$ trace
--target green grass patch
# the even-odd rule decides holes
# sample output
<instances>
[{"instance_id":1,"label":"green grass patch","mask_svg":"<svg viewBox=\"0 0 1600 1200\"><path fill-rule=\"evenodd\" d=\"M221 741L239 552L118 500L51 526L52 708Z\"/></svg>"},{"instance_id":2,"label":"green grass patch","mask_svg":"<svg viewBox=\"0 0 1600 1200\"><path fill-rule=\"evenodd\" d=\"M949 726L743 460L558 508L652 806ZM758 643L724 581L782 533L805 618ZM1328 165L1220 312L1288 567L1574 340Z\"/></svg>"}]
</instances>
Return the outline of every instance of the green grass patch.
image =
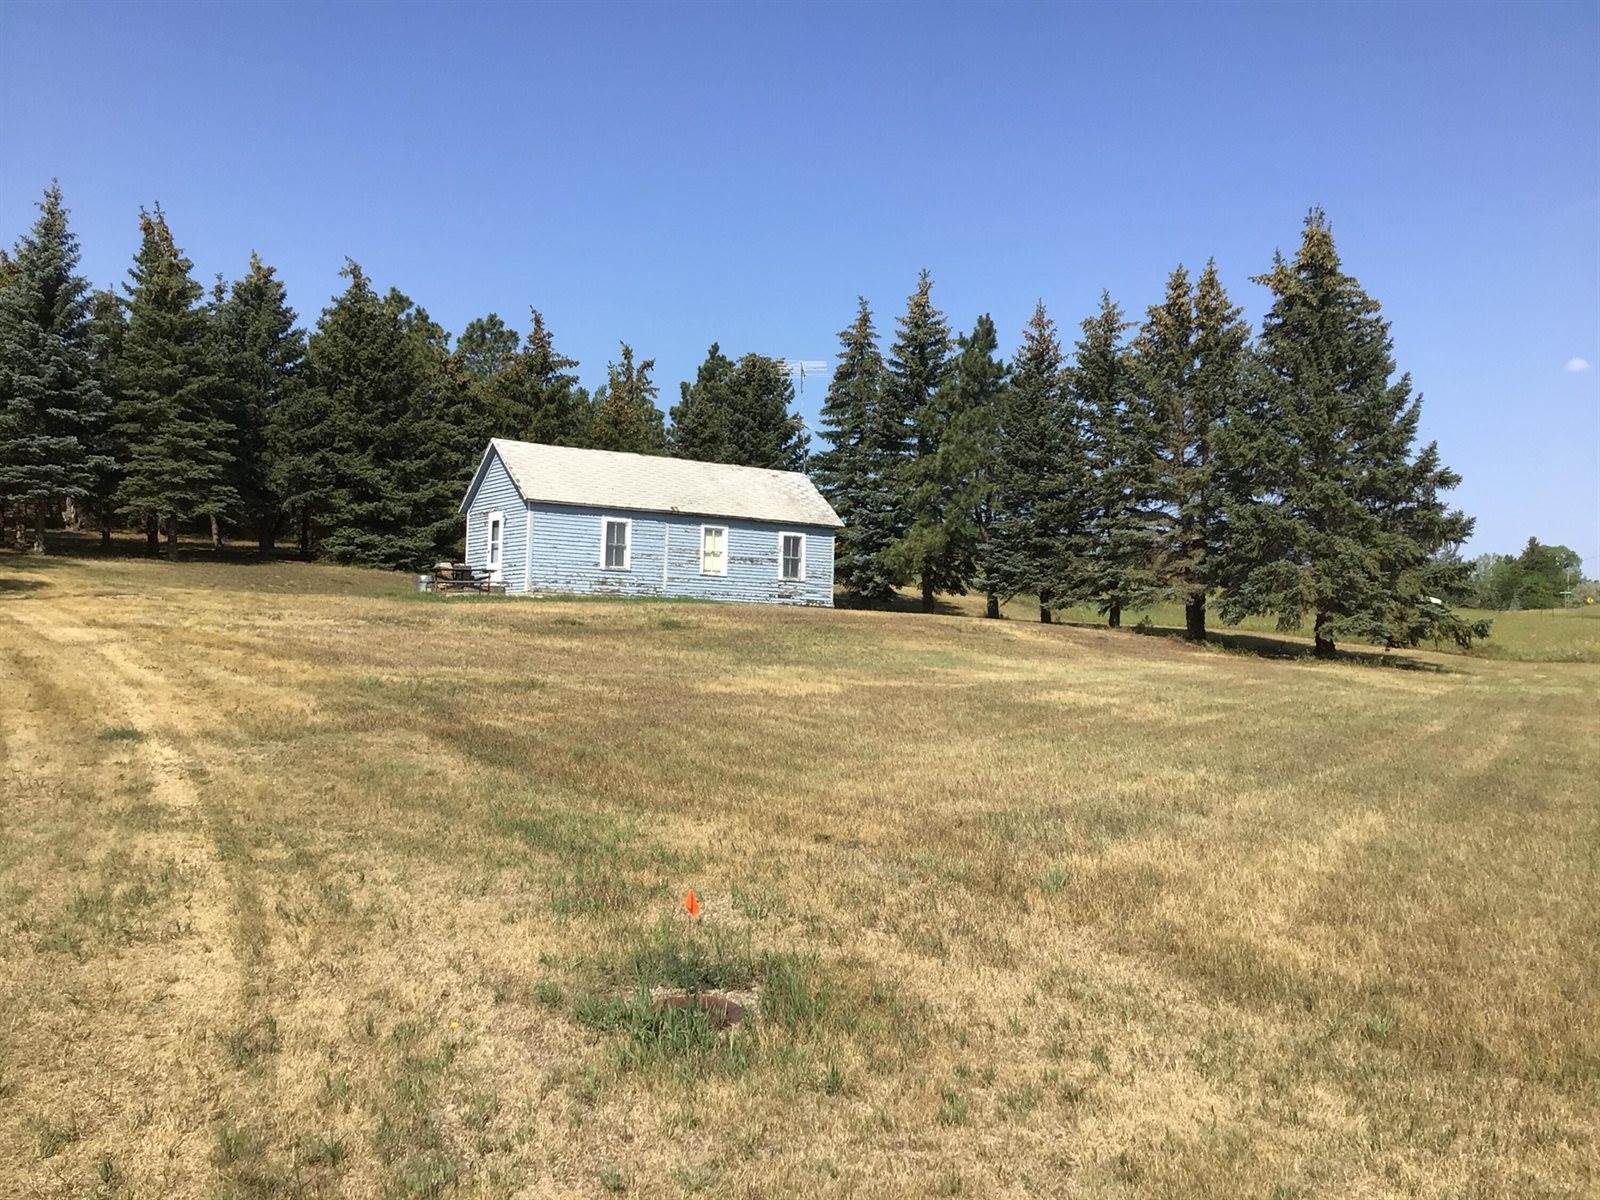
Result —
<instances>
[{"instance_id":1,"label":"green grass patch","mask_svg":"<svg viewBox=\"0 0 1600 1200\"><path fill-rule=\"evenodd\" d=\"M889 984L862 978L859 972L825 966L816 954L753 949L748 935L664 919L640 938L631 949L596 968L592 986L577 991L571 1008L573 1020L614 1040L619 1068L630 1071L671 1064L728 1073L803 1062L815 1055L830 1056L841 1043L904 1055L925 1046L921 1013ZM755 992L758 999L739 1024L724 1030L702 1010L654 1004L651 989L677 989L690 994ZM836 1064L829 1069L841 1088L843 1079Z\"/></svg>"}]
</instances>

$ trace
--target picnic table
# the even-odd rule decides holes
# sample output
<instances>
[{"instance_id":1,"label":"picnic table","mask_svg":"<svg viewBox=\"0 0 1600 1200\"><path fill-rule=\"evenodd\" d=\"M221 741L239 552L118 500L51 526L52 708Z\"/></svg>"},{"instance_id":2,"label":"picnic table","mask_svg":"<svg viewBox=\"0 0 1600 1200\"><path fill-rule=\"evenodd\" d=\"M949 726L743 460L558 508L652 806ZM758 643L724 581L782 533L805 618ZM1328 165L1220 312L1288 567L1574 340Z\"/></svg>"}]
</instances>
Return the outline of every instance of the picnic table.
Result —
<instances>
[{"instance_id":1,"label":"picnic table","mask_svg":"<svg viewBox=\"0 0 1600 1200\"><path fill-rule=\"evenodd\" d=\"M489 569L473 567L465 563L451 562L436 563L433 578L433 590L443 594L472 592L485 593L503 593L505 588L504 582L496 581Z\"/></svg>"}]
</instances>

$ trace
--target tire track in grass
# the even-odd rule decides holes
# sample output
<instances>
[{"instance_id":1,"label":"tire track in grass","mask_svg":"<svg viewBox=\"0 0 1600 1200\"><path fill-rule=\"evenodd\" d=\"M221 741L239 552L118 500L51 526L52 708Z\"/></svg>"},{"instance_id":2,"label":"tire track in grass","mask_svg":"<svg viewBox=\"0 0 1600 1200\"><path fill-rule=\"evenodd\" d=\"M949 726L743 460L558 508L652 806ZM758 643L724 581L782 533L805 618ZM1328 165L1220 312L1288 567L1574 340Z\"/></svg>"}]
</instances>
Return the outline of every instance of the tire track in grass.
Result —
<instances>
[{"instance_id":1,"label":"tire track in grass","mask_svg":"<svg viewBox=\"0 0 1600 1200\"><path fill-rule=\"evenodd\" d=\"M133 732L119 743L124 760L145 786L144 845L179 863L192 887L184 908L191 934L163 943L160 954L142 953L126 1004L126 1039L145 1042L139 1060L168 1063L164 1077L143 1080L142 1095L127 1102L145 1110L138 1119L119 1112L117 1123L141 1119L155 1128L130 1147L107 1148L130 1184L148 1183L173 1194L214 1189L217 1174L249 1139L229 1127L227 1094L243 1087L252 1111L270 1111L270 1078L240 1069L275 1047L277 1031L260 1007L264 969L259 902L235 852L238 840L227 812L210 792L207 768L184 731L205 724L190 701L155 670L136 660L125 634L92 628L70 599L53 596L50 604L21 602L6 609L21 643L41 652L22 664L45 685L79 692L75 718L85 730L99 724ZM61 731L35 730L27 733L41 777L72 756ZM110 814L103 779L90 784L99 811ZM101 1059L100 1068L127 1081L137 1077ZM154 1056L148 1052L151 1038L169 1044Z\"/></svg>"}]
</instances>

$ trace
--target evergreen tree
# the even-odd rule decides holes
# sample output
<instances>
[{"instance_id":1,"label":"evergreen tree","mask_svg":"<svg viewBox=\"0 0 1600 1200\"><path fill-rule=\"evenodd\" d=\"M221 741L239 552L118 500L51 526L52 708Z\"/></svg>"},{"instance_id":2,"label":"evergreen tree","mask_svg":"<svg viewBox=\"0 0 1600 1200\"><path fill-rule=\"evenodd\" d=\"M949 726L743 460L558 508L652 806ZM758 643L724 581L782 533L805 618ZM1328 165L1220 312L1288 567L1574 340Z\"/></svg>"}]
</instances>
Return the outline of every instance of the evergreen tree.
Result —
<instances>
[{"instance_id":1,"label":"evergreen tree","mask_svg":"<svg viewBox=\"0 0 1600 1200\"><path fill-rule=\"evenodd\" d=\"M1451 551L1469 536L1474 522L1458 510L1447 509L1440 495L1459 484L1432 443L1413 453L1421 407L1407 374L1396 378L1389 330L1378 305L1342 267L1327 219L1320 209L1310 212L1294 260L1276 256L1272 270L1260 278L1275 297L1263 324L1253 387L1218 434L1224 476L1231 480L1222 614L1228 620L1272 612L1283 629L1295 629L1311 614L1317 655L1330 657L1337 635L1354 636L1388 646L1416 644L1421 638L1449 638L1463 644L1487 633L1486 623L1467 623L1450 610L1449 602L1465 593L1471 568Z\"/></svg>"},{"instance_id":2,"label":"evergreen tree","mask_svg":"<svg viewBox=\"0 0 1600 1200\"><path fill-rule=\"evenodd\" d=\"M487 438L498 434L502 426L491 407L494 398L470 358L451 349L451 335L408 296L391 287L383 302L401 315L401 326L416 345L422 372L416 396L418 413L425 415L434 431L432 448L438 452L462 490L466 489L480 461Z\"/></svg>"},{"instance_id":3,"label":"evergreen tree","mask_svg":"<svg viewBox=\"0 0 1600 1200\"><path fill-rule=\"evenodd\" d=\"M119 407L120 387L118 377L127 326L124 304L111 289L96 289L90 297L90 329L94 367L105 402L105 414L92 437L92 447L100 463L85 502L85 510L100 530L102 548L109 548L116 515L117 497L126 450L116 435L113 416Z\"/></svg>"},{"instance_id":4,"label":"evergreen tree","mask_svg":"<svg viewBox=\"0 0 1600 1200\"><path fill-rule=\"evenodd\" d=\"M279 408L288 403L292 412L305 385L305 333L296 326L296 314L288 303L285 288L273 269L252 252L248 273L234 284L228 296L216 307L216 320L231 404L231 422L237 437L233 482L242 515L256 533L260 554L271 552L282 519L283 502L278 489L282 473L274 459L278 441L272 436Z\"/></svg>"},{"instance_id":5,"label":"evergreen tree","mask_svg":"<svg viewBox=\"0 0 1600 1200\"><path fill-rule=\"evenodd\" d=\"M1143 409L1154 427L1156 523L1153 566L1158 585L1185 605L1187 637L1204 640L1207 596L1216 581L1223 534L1221 493L1216 477L1215 436L1242 389L1248 329L1222 287L1213 262L1209 263L1195 288L1182 265L1170 274L1165 302L1152 307L1135 345L1134 363Z\"/></svg>"},{"instance_id":6,"label":"evergreen tree","mask_svg":"<svg viewBox=\"0 0 1600 1200\"><path fill-rule=\"evenodd\" d=\"M443 394L444 332L407 298L393 289L380 299L357 263L348 262L342 274L350 281L345 291L323 313L308 343L307 363L319 397L311 406L328 444L326 510L316 514L323 526L322 549L336 561L395 567L416 567L430 562L453 542L457 527L455 505L459 497L459 436L446 419L447 399Z\"/></svg>"},{"instance_id":7,"label":"evergreen tree","mask_svg":"<svg viewBox=\"0 0 1600 1200\"><path fill-rule=\"evenodd\" d=\"M470 480L490 438L503 437L557 445L580 445L586 437L586 415L579 398L576 378L569 370L578 364L556 352L551 334L538 310L531 310L532 327L525 344L519 345L518 335L494 314L470 322L459 339L449 367L460 395L456 420L462 431L465 476Z\"/></svg>"},{"instance_id":8,"label":"evergreen tree","mask_svg":"<svg viewBox=\"0 0 1600 1200\"><path fill-rule=\"evenodd\" d=\"M948 455L942 453L954 433L951 394L945 388L953 339L943 314L931 304L931 275L924 269L910 298L888 358L888 379L881 414L885 422L885 448L889 451L887 479L892 482L896 537L887 554L894 575L920 581L922 609L932 612L936 591L964 593L971 578L976 538L966 500L971 481L958 475L960 466L971 458L967 447L957 447Z\"/></svg>"},{"instance_id":9,"label":"evergreen tree","mask_svg":"<svg viewBox=\"0 0 1600 1200\"><path fill-rule=\"evenodd\" d=\"M1155 424L1149 412L1137 402L1133 365L1123 337L1131 325L1109 294L1103 292L1099 312L1082 322L1082 335L1077 344L1071 390L1087 427L1087 460L1094 487L1088 530L1086 595L1097 603L1112 628L1120 626L1123 610L1146 603L1154 594L1156 475Z\"/></svg>"},{"instance_id":10,"label":"evergreen tree","mask_svg":"<svg viewBox=\"0 0 1600 1200\"><path fill-rule=\"evenodd\" d=\"M593 448L647 454L663 454L666 445L663 415L654 402L659 391L649 377L655 365L654 360L645 360L636 364L631 346L622 343L620 362L608 364L608 382L595 397L590 440Z\"/></svg>"},{"instance_id":11,"label":"evergreen tree","mask_svg":"<svg viewBox=\"0 0 1600 1200\"><path fill-rule=\"evenodd\" d=\"M873 603L889 598L900 581L885 570L885 554L895 539L879 478L884 466L878 440L886 372L868 302L860 297L855 321L839 334L841 349L821 411L821 437L828 447L812 458L811 467L817 485L845 524L836 537L835 568L837 581L851 595Z\"/></svg>"},{"instance_id":12,"label":"evergreen tree","mask_svg":"<svg viewBox=\"0 0 1600 1200\"><path fill-rule=\"evenodd\" d=\"M128 456L119 490L119 512L165 524L170 555L176 555L179 522L199 516L219 517L238 502L231 480L233 468L232 432L224 410L224 384L217 359L217 347L207 310L199 305L204 289L191 277L192 263L177 247L159 205L153 213L140 211L142 241L127 285L129 318L120 370L116 433Z\"/></svg>"},{"instance_id":13,"label":"evergreen tree","mask_svg":"<svg viewBox=\"0 0 1600 1200\"><path fill-rule=\"evenodd\" d=\"M1194 361L1183 424L1182 454L1171 459L1165 496L1176 516L1176 543L1166 555L1168 585L1185 597L1187 637L1198 641L1206 637L1206 598L1218 584L1227 538L1223 489L1220 480L1215 440L1243 391L1249 362L1250 329L1220 283L1214 260L1209 260L1196 285L1194 295ZM1179 440L1174 437L1167 442L1177 448Z\"/></svg>"},{"instance_id":14,"label":"evergreen tree","mask_svg":"<svg viewBox=\"0 0 1600 1200\"><path fill-rule=\"evenodd\" d=\"M809 439L799 418L792 411L795 398L794 380L782 362L768 356L751 353L739 358L731 379L732 406L726 421L726 463L797 472L805 466Z\"/></svg>"},{"instance_id":15,"label":"evergreen tree","mask_svg":"<svg viewBox=\"0 0 1600 1200\"><path fill-rule=\"evenodd\" d=\"M578 366L577 360L563 356L554 348L553 337L540 311L534 308L531 312L531 328L522 350L513 362L508 375L512 436L538 443L573 446L584 444L588 437L587 396L577 384L577 377L571 370Z\"/></svg>"},{"instance_id":16,"label":"evergreen tree","mask_svg":"<svg viewBox=\"0 0 1600 1200\"><path fill-rule=\"evenodd\" d=\"M66 501L90 496L99 472L107 466L95 443L106 418L106 400L95 365L87 281L76 272L81 255L76 237L71 233L59 185L52 183L39 204L40 214L29 233L18 242L0 291L0 497L17 512L32 511L35 550L43 553L46 519Z\"/></svg>"},{"instance_id":17,"label":"evergreen tree","mask_svg":"<svg viewBox=\"0 0 1600 1200\"><path fill-rule=\"evenodd\" d=\"M780 361L761 354L746 354L734 363L713 342L692 383L680 384L680 404L673 406L669 442L674 455L698 460L785 470L799 470L804 465L808 440L801 423L791 410L794 399L793 379Z\"/></svg>"},{"instance_id":18,"label":"evergreen tree","mask_svg":"<svg viewBox=\"0 0 1600 1200\"><path fill-rule=\"evenodd\" d=\"M1054 610L1068 606L1086 595L1089 584L1088 527L1094 503L1094 483L1086 454L1085 431L1077 411L1056 328L1041 302L1037 304L1013 363L1010 382L1004 395L995 454L994 514L987 555L987 578L1004 598L1031 592L1039 597L1041 622L1050 623Z\"/></svg>"},{"instance_id":19,"label":"evergreen tree","mask_svg":"<svg viewBox=\"0 0 1600 1200\"><path fill-rule=\"evenodd\" d=\"M998 335L992 318L986 313L978 318L971 333L958 338L959 349L948 380L950 431L939 453L944 457L940 477L953 483L951 517L964 513L964 525L951 525L953 532L969 544L974 580L986 596L986 617L999 618L1001 589L989 566L990 540L995 516L996 454L1008 367L998 353Z\"/></svg>"},{"instance_id":20,"label":"evergreen tree","mask_svg":"<svg viewBox=\"0 0 1600 1200\"><path fill-rule=\"evenodd\" d=\"M469 485L489 440L495 437L518 437L515 388L512 376L519 350L520 336L495 313L469 321L442 367L444 393L450 398L451 422L459 440L458 469L463 488Z\"/></svg>"},{"instance_id":21,"label":"evergreen tree","mask_svg":"<svg viewBox=\"0 0 1600 1200\"><path fill-rule=\"evenodd\" d=\"M454 355L466 377L474 380L487 381L503 375L511 369L519 349L519 335L494 312L486 316L469 321L457 340Z\"/></svg>"},{"instance_id":22,"label":"evergreen tree","mask_svg":"<svg viewBox=\"0 0 1600 1200\"><path fill-rule=\"evenodd\" d=\"M338 475L335 410L327 393L319 386L308 362L299 387L284 395L273 409L266 434L271 463L269 482L296 534L301 556L311 556L335 506Z\"/></svg>"},{"instance_id":23,"label":"evergreen tree","mask_svg":"<svg viewBox=\"0 0 1600 1200\"><path fill-rule=\"evenodd\" d=\"M1163 302L1148 308L1146 319L1134 340L1132 354L1138 408L1154 433L1151 443L1154 454L1150 516L1154 532L1151 566L1155 583L1184 604L1191 631L1195 613L1189 605L1198 600L1203 614L1204 587L1195 596L1187 586L1190 574L1203 556L1203 549L1191 543L1195 532L1184 519L1184 491L1190 466L1192 389L1195 362L1192 290L1188 272L1181 264L1170 273Z\"/></svg>"},{"instance_id":24,"label":"evergreen tree","mask_svg":"<svg viewBox=\"0 0 1600 1200\"><path fill-rule=\"evenodd\" d=\"M734 462L728 425L730 412L734 405L733 392L734 364L714 341L697 370L694 382L680 382L680 402L672 408L669 441L672 454L678 457L708 462Z\"/></svg>"}]
</instances>

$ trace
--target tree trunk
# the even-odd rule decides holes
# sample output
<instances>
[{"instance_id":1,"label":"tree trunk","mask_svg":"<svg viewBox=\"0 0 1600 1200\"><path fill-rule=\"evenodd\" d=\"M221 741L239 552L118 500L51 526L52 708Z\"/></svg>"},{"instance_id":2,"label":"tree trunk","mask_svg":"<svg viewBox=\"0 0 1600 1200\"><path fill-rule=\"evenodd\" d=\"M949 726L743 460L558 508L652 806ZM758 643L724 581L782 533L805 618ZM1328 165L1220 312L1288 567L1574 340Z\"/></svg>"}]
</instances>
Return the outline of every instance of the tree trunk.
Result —
<instances>
[{"instance_id":1,"label":"tree trunk","mask_svg":"<svg viewBox=\"0 0 1600 1200\"><path fill-rule=\"evenodd\" d=\"M41 500L37 504L35 510L35 525L32 549L34 553L43 554L45 550L45 530L47 501Z\"/></svg>"},{"instance_id":2,"label":"tree trunk","mask_svg":"<svg viewBox=\"0 0 1600 1200\"><path fill-rule=\"evenodd\" d=\"M1120 601L1114 601L1109 605L1107 617L1109 628L1116 629L1121 628L1122 607Z\"/></svg>"},{"instance_id":3,"label":"tree trunk","mask_svg":"<svg viewBox=\"0 0 1600 1200\"><path fill-rule=\"evenodd\" d=\"M112 534L112 528L111 521L109 516L102 516L101 520L100 535L100 544L102 550L109 550L111 546Z\"/></svg>"},{"instance_id":4,"label":"tree trunk","mask_svg":"<svg viewBox=\"0 0 1600 1200\"><path fill-rule=\"evenodd\" d=\"M276 534L275 523L263 522L258 531L258 555L264 558L270 556L275 548Z\"/></svg>"},{"instance_id":5,"label":"tree trunk","mask_svg":"<svg viewBox=\"0 0 1600 1200\"><path fill-rule=\"evenodd\" d=\"M209 515L212 547L214 551L220 551L222 547L222 536L220 526L216 514L213 513Z\"/></svg>"},{"instance_id":6,"label":"tree trunk","mask_svg":"<svg viewBox=\"0 0 1600 1200\"><path fill-rule=\"evenodd\" d=\"M1000 604L998 595L992 592L987 594L986 603L985 617L989 619L998 619L1000 616Z\"/></svg>"},{"instance_id":7,"label":"tree trunk","mask_svg":"<svg viewBox=\"0 0 1600 1200\"><path fill-rule=\"evenodd\" d=\"M1315 622L1314 631L1314 653L1317 658L1332 659L1335 654L1335 647L1332 638L1327 632L1326 628L1331 620L1331 615L1325 612L1318 612Z\"/></svg>"},{"instance_id":8,"label":"tree trunk","mask_svg":"<svg viewBox=\"0 0 1600 1200\"><path fill-rule=\"evenodd\" d=\"M166 527L167 539L167 555L170 561L176 561L178 552L178 522L174 515L168 518Z\"/></svg>"},{"instance_id":9,"label":"tree trunk","mask_svg":"<svg viewBox=\"0 0 1600 1200\"><path fill-rule=\"evenodd\" d=\"M1202 641L1206 640L1206 599L1204 594L1187 598L1185 606L1186 636L1189 640Z\"/></svg>"},{"instance_id":10,"label":"tree trunk","mask_svg":"<svg viewBox=\"0 0 1600 1200\"><path fill-rule=\"evenodd\" d=\"M309 513L303 513L301 517L299 540L299 548L302 558L309 558L311 553L311 534Z\"/></svg>"},{"instance_id":11,"label":"tree trunk","mask_svg":"<svg viewBox=\"0 0 1600 1200\"><path fill-rule=\"evenodd\" d=\"M925 576L921 585L921 601L922 611L931 613L935 611L935 596L931 581Z\"/></svg>"},{"instance_id":12,"label":"tree trunk","mask_svg":"<svg viewBox=\"0 0 1600 1200\"><path fill-rule=\"evenodd\" d=\"M160 536L158 518L152 514L146 516L145 523L146 545L146 556L158 556L160 545L159 540Z\"/></svg>"}]
</instances>

